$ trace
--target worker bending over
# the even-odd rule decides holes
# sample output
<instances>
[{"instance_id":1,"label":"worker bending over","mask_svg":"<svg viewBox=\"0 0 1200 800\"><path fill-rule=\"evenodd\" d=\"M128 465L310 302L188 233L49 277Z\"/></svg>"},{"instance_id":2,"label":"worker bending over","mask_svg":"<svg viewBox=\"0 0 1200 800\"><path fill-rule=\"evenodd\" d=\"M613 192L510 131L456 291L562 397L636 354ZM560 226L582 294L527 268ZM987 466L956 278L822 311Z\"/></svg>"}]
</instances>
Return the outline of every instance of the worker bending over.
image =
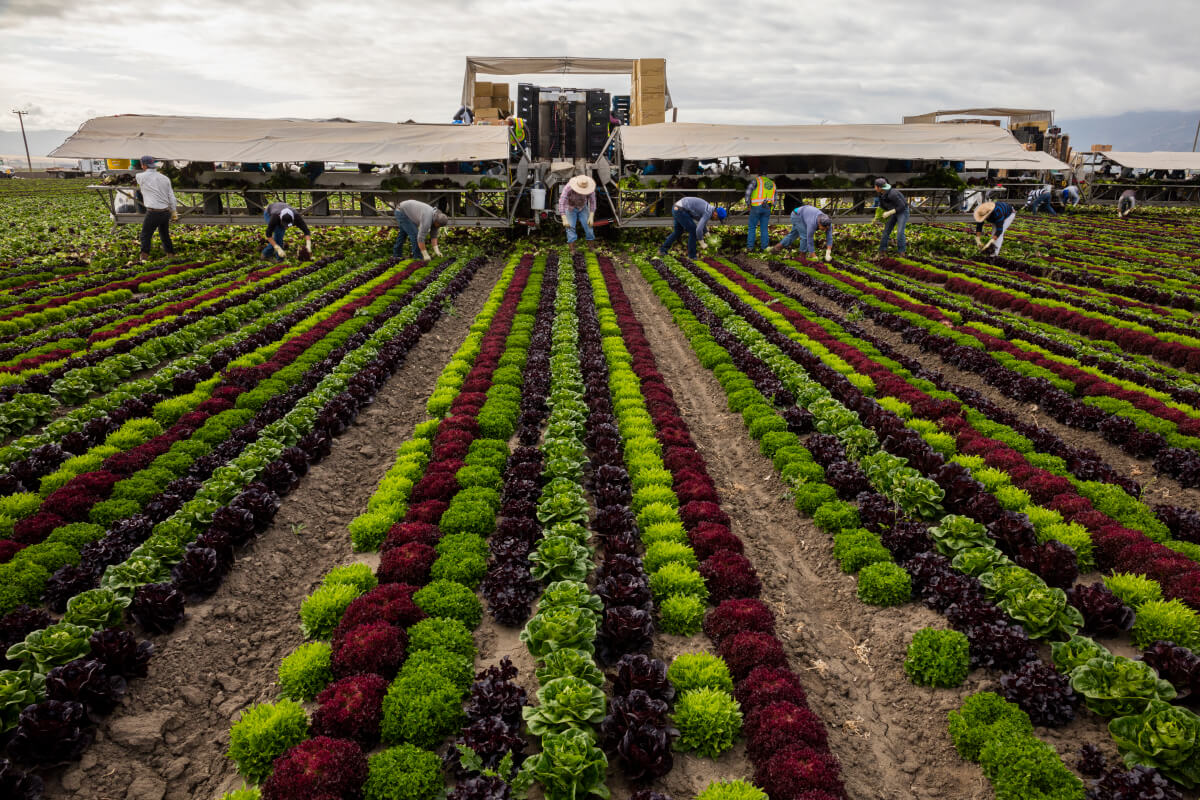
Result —
<instances>
[{"instance_id":1,"label":"worker bending over","mask_svg":"<svg viewBox=\"0 0 1200 800\"><path fill-rule=\"evenodd\" d=\"M756 237L761 240L760 248L765 251L768 247L769 237L769 224L776 187L772 178L759 176L749 182L745 193L745 197L749 212L747 251L754 252L756 245Z\"/></svg>"},{"instance_id":2,"label":"worker bending over","mask_svg":"<svg viewBox=\"0 0 1200 800\"><path fill-rule=\"evenodd\" d=\"M430 256L426 247L426 240L430 241L435 256L442 256L438 244L438 230L449 224L449 219L444 213L430 205L417 200L409 199L397 205L394 214L399 230L398 237L393 248L393 257L399 258L403 257L403 247L407 239L410 243L412 259L419 258L428 261Z\"/></svg>"},{"instance_id":3,"label":"worker bending over","mask_svg":"<svg viewBox=\"0 0 1200 800\"><path fill-rule=\"evenodd\" d=\"M1120 195L1118 203L1118 213L1120 219L1126 219L1131 215L1136 206L1136 192L1132 189L1127 189Z\"/></svg>"},{"instance_id":4,"label":"worker bending over","mask_svg":"<svg viewBox=\"0 0 1200 800\"><path fill-rule=\"evenodd\" d=\"M707 225L713 216L722 221L727 217L726 209L711 204L699 197L689 196L681 199L673 205L674 229L659 249L659 255L664 256L673 244L686 232L688 236L688 257L693 259L697 258L697 242L706 247L702 241L707 231Z\"/></svg>"},{"instance_id":5,"label":"worker bending over","mask_svg":"<svg viewBox=\"0 0 1200 800\"><path fill-rule=\"evenodd\" d=\"M268 244L262 251L262 257L267 260L273 256L278 260L283 258L286 254L283 247L284 235L287 229L294 225L304 232L305 246L310 257L313 249L310 230L300 213L284 202L278 201L268 205L264 212L264 218L267 223L266 233L261 237Z\"/></svg>"},{"instance_id":6,"label":"worker bending over","mask_svg":"<svg viewBox=\"0 0 1200 800\"><path fill-rule=\"evenodd\" d=\"M989 201L978 206L973 213L973 218L977 224L975 239L977 245L982 250L994 245L993 255L998 255L1001 249L1005 233L1010 225L1015 221L1016 209L1007 203ZM986 223L990 223L993 227L993 234L985 246L980 244L980 236Z\"/></svg>"},{"instance_id":7,"label":"worker bending over","mask_svg":"<svg viewBox=\"0 0 1200 800\"><path fill-rule=\"evenodd\" d=\"M1077 206L1081 203L1081 194L1078 186L1071 185L1063 188L1061 192L1061 201L1065 208L1066 205Z\"/></svg>"},{"instance_id":8,"label":"worker bending over","mask_svg":"<svg viewBox=\"0 0 1200 800\"><path fill-rule=\"evenodd\" d=\"M1053 191L1049 188L1043 188L1030 191L1027 196L1026 209L1035 214L1042 210L1052 215L1056 215L1053 205Z\"/></svg>"},{"instance_id":9,"label":"worker bending over","mask_svg":"<svg viewBox=\"0 0 1200 800\"><path fill-rule=\"evenodd\" d=\"M819 230L825 234L825 261L830 262L832 258L831 252L833 237L833 228L831 220L828 215L811 205L804 205L794 209L790 216L791 230L781 242L771 248L772 252L778 253L802 237L804 242L803 252L806 261L815 253L815 236Z\"/></svg>"},{"instance_id":10,"label":"worker bending over","mask_svg":"<svg viewBox=\"0 0 1200 800\"><path fill-rule=\"evenodd\" d=\"M577 225L582 224L587 242L594 241L593 223L596 207L596 183L590 176L579 175L571 178L560 194L557 209L565 227L568 245L571 252L575 251L575 243L578 237Z\"/></svg>"},{"instance_id":11,"label":"worker bending over","mask_svg":"<svg viewBox=\"0 0 1200 800\"><path fill-rule=\"evenodd\" d=\"M896 239L898 255L904 256L906 249L905 228L910 216L910 210L906 199L900 191L890 186L884 178L877 178L874 183L878 207L883 209L884 226L876 258L881 257L886 251L893 227L897 232Z\"/></svg>"},{"instance_id":12,"label":"worker bending over","mask_svg":"<svg viewBox=\"0 0 1200 800\"><path fill-rule=\"evenodd\" d=\"M142 156L140 162L142 169L135 177L146 211L140 235L141 261L145 261L150 258L153 234L158 231L166 256L172 256L175 252L169 229L169 223L178 219L176 198L169 178L156 170L156 160L149 156Z\"/></svg>"}]
</instances>

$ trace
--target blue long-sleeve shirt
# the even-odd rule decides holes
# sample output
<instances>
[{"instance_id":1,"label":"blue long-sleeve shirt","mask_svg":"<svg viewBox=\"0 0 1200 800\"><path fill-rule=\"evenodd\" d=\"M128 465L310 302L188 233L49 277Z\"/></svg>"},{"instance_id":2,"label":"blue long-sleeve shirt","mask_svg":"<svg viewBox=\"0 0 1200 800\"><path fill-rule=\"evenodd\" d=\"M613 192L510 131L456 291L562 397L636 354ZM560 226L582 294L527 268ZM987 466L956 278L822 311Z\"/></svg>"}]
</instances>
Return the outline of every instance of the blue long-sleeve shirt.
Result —
<instances>
[{"instance_id":1,"label":"blue long-sleeve shirt","mask_svg":"<svg viewBox=\"0 0 1200 800\"><path fill-rule=\"evenodd\" d=\"M832 248L833 232L833 226L830 217L813 206L806 205L798 208L790 216L792 229L782 242L782 247L788 247L802 235L804 236L804 252L811 253L815 251L815 236L820 224L826 225L825 248Z\"/></svg>"},{"instance_id":2,"label":"blue long-sleeve shirt","mask_svg":"<svg viewBox=\"0 0 1200 800\"><path fill-rule=\"evenodd\" d=\"M683 198L674 204L674 208L685 210L696 222L696 237L701 240L705 235L707 225L715 211L715 205L711 204L699 197L691 196Z\"/></svg>"},{"instance_id":3,"label":"blue long-sleeve shirt","mask_svg":"<svg viewBox=\"0 0 1200 800\"><path fill-rule=\"evenodd\" d=\"M1015 209L1009 204L1002 202L997 202L992 210L983 221L977 222L977 234L982 233L985 223L989 223L993 226L996 236L1002 232L1002 224L1009 215L1015 212Z\"/></svg>"}]
</instances>

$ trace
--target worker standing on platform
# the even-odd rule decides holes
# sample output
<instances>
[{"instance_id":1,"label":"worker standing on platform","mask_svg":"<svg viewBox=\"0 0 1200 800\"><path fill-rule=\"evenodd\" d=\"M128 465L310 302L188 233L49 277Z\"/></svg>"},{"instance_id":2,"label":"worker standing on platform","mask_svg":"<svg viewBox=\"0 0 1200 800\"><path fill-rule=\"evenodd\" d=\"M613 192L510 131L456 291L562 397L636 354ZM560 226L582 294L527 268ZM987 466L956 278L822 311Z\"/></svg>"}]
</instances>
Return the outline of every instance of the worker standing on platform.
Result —
<instances>
[{"instance_id":1,"label":"worker standing on platform","mask_svg":"<svg viewBox=\"0 0 1200 800\"><path fill-rule=\"evenodd\" d=\"M449 219L444 213L430 205L413 199L401 202L397 207L394 214L399 230L398 238L393 248L393 256L400 259L403 255L403 247L407 238L411 244L411 257L415 259L419 257L428 261L430 256L426 246L426 239L430 242L435 256L440 257L441 253L438 244L438 230L449 224Z\"/></svg>"},{"instance_id":2,"label":"worker standing on platform","mask_svg":"<svg viewBox=\"0 0 1200 800\"><path fill-rule=\"evenodd\" d=\"M509 140L511 150L514 156L521 156L524 152L526 137L526 123L524 119L511 114L506 119L506 123L509 127Z\"/></svg>"},{"instance_id":3,"label":"worker standing on platform","mask_svg":"<svg viewBox=\"0 0 1200 800\"><path fill-rule=\"evenodd\" d=\"M761 239L760 249L767 250L769 242L769 222L776 189L774 181L767 176L756 176L747 186L745 197L749 212L747 251L752 253L756 247L756 239Z\"/></svg>"},{"instance_id":4,"label":"worker standing on platform","mask_svg":"<svg viewBox=\"0 0 1200 800\"><path fill-rule=\"evenodd\" d=\"M983 249L994 245L993 255L998 255L1001 249L1005 233L1016 217L1016 209L1007 203L989 201L978 206L973 213L973 218L977 224L975 239L977 246ZM986 223L993 225L993 234L985 246L980 244L980 236Z\"/></svg>"},{"instance_id":5,"label":"worker standing on platform","mask_svg":"<svg viewBox=\"0 0 1200 800\"><path fill-rule=\"evenodd\" d=\"M311 233L302 215L285 202L278 201L268 205L264 212L264 218L267 223L266 232L261 238L269 244L262 251L262 258L267 259L274 255L276 259L282 259L286 254L283 246L284 234L288 228L294 225L303 231L305 239L305 247L311 258L312 248Z\"/></svg>"},{"instance_id":6,"label":"worker standing on platform","mask_svg":"<svg viewBox=\"0 0 1200 800\"><path fill-rule=\"evenodd\" d=\"M688 234L688 257L693 259L697 258L697 241L701 247L707 247L703 241L709 222L714 215L721 222L727 217L727 210L710 203L699 197L689 196L681 199L673 205L674 229L659 249L659 255L663 257L684 232Z\"/></svg>"},{"instance_id":7,"label":"worker standing on platform","mask_svg":"<svg viewBox=\"0 0 1200 800\"><path fill-rule=\"evenodd\" d=\"M883 210L884 226L876 258L883 256L886 251L893 227L897 230L896 240L898 255L903 256L906 251L905 228L910 216L910 210L906 199L900 191L890 186L884 178L877 178L874 183L878 207Z\"/></svg>"},{"instance_id":8,"label":"worker standing on platform","mask_svg":"<svg viewBox=\"0 0 1200 800\"><path fill-rule=\"evenodd\" d=\"M1118 203L1118 213L1120 219L1126 219L1131 215L1136 206L1136 192L1132 189L1127 189L1120 195Z\"/></svg>"},{"instance_id":9,"label":"worker standing on platform","mask_svg":"<svg viewBox=\"0 0 1200 800\"><path fill-rule=\"evenodd\" d=\"M830 217L812 205L804 205L794 209L790 216L791 230L783 240L771 248L771 252L778 253L803 237L804 245L803 249L805 261L815 253L815 238L818 231L825 233L825 262L832 261L833 224Z\"/></svg>"},{"instance_id":10,"label":"worker standing on platform","mask_svg":"<svg viewBox=\"0 0 1200 800\"><path fill-rule=\"evenodd\" d=\"M1056 215L1052 202L1053 198L1053 192L1051 188L1045 188L1031 190L1027 196L1026 209L1035 214L1042 210L1052 215Z\"/></svg>"},{"instance_id":11,"label":"worker standing on platform","mask_svg":"<svg viewBox=\"0 0 1200 800\"><path fill-rule=\"evenodd\" d=\"M156 159L149 156L142 156L140 162L142 169L135 177L146 211L140 235L141 261L145 261L150 258L153 234L158 231L166 256L172 256L175 252L169 229L169 223L178 219L176 198L169 178L156 170Z\"/></svg>"},{"instance_id":12,"label":"worker standing on platform","mask_svg":"<svg viewBox=\"0 0 1200 800\"><path fill-rule=\"evenodd\" d=\"M567 240L570 251L574 253L578 236L577 225L582 224L586 241L594 241L593 223L596 207L596 182L588 175L578 175L571 178L561 191L557 207L558 212L566 229Z\"/></svg>"}]
</instances>

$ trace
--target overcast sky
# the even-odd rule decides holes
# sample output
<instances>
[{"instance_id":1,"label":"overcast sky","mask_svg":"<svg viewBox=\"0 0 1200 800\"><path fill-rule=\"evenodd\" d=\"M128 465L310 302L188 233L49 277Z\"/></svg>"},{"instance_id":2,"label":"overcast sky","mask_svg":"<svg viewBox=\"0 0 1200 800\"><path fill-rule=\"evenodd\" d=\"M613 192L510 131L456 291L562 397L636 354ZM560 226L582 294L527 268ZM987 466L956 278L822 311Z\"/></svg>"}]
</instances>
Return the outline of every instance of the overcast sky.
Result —
<instances>
[{"instance_id":1,"label":"overcast sky","mask_svg":"<svg viewBox=\"0 0 1200 800\"><path fill-rule=\"evenodd\" d=\"M339 0L312 3L308 0L152 0L0 0L0 131L18 128L12 108L31 108L27 128L72 130L89 117L121 113L190 114L260 117L282 116L447 123L459 104L466 55L666 57L668 83L682 121L770 123L899 122L902 115L956 107L992 105L1054 109L1061 118L1200 107L1200 8L1195 0L1100 0L967 2L858 0L723 2L664 0L488 0ZM541 76L542 85L597 86L625 94L627 79Z\"/></svg>"}]
</instances>

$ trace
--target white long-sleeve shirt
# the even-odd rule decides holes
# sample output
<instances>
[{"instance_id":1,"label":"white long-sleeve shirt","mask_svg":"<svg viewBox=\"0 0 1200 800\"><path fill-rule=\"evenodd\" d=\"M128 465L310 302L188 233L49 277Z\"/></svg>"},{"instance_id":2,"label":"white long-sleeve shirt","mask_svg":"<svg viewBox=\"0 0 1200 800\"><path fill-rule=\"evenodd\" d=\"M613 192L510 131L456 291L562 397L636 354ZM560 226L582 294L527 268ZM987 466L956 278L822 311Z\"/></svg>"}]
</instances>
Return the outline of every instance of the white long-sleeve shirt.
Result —
<instances>
[{"instance_id":1,"label":"white long-sleeve shirt","mask_svg":"<svg viewBox=\"0 0 1200 800\"><path fill-rule=\"evenodd\" d=\"M169 178L154 169L148 169L136 174L135 179L142 193L144 206L151 210L161 210L169 208L173 213L176 209L176 198Z\"/></svg>"}]
</instances>

